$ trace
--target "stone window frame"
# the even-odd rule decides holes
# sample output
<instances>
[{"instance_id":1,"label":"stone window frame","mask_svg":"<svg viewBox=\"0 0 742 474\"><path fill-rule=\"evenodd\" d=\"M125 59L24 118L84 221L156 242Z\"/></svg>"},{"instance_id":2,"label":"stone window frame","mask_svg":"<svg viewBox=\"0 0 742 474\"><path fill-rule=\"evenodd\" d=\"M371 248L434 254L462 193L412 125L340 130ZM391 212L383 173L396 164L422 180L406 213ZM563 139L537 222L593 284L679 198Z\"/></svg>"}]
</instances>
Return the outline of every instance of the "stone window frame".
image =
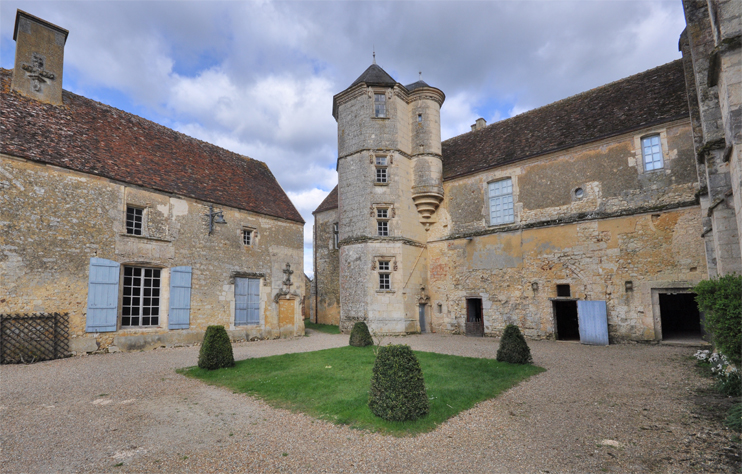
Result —
<instances>
[{"instance_id":1,"label":"stone window frame","mask_svg":"<svg viewBox=\"0 0 742 474\"><path fill-rule=\"evenodd\" d=\"M391 181L390 169L393 163L392 155L388 154L378 154L372 153L370 156L370 163L374 166L373 181L375 186L388 186ZM380 179L381 176L380 171L383 171L383 179Z\"/></svg>"},{"instance_id":2,"label":"stone window frame","mask_svg":"<svg viewBox=\"0 0 742 474\"><path fill-rule=\"evenodd\" d=\"M332 224L333 232L332 249L339 249L339 222L335 222Z\"/></svg>"},{"instance_id":3,"label":"stone window frame","mask_svg":"<svg viewBox=\"0 0 742 474\"><path fill-rule=\"evenodd\" d=\"M633 139L634 143L634 156L629 161L629 166L635 166L638 174L642 174L658 172L665 172L669 171L668 164L674 158L670 155L667 140L667 128L656 128L645 131L642 133L634 135ZM663 164L662 168L658 168L650 170L646 170L644 159L643 148L642 143L643 139L651 137L659 135L662 158Z\"/></svg>"},{"instance_id":4,"label":"stone window frame","mask_svg":"<svg viewBox=\"0 0 742 474\"><path fill-rule=\"evenodd\" d=\"M390 109L389 105L393 97L392 89L368 87L368 93L370 100L371 109L370 114L371 118L377 120L387 120L391 118ZM377 96L384 96L384 115L377 115L377 102L376 100Z\"/></svg>"},{"instance_id":5,"label":"stone window frame","mask_svg":"<svg viewBox=\"0 0 742 474\"><path fill-rule=\"evenodd\" d=\"M145 205L141 205L126 203L124 213L124 225L125 235L141 237L145 237L149 234L146 232L147 226L147 211L148 207ZM141 211L141 219L139 233L136 233L136 227L132 228L132 232L130 232L129 219L129 209Z\"/></svg>"},{"instance_id":6,"label":"stone window frame","mask_svg":"<svg viewBox=\"0 0 742 474\"><path fill-rule=\"evenodd\" d=\"M392 236L392 222L396 215L396 210L393 203L375 203L370 206L370 215L373 219L375 225L374 234L377 237L387 237ZM386 222L387 235L380 234L380 222ZM386 211L386 217L381 216L381 211Z\"/></svg>"},{"instance_id":7,"label":"stone window frame","mask_svg":"<svg viewBox=\"0 0 742 474\"><path fill-rule=\"evenodd\" d=\"M660 135L658 133L644 136L640 138L642 161L642 165L644 172L648 172L660 170L665 170L665 165L664 152ZM650 150L650 153L653 157L651 163L652 169L647 168L651 164L647 162L647 155L646 151L648 146L652 148L659 146L659 152L655 152L654 150ZM656 145L652 143L645 143L646 141L656 139L657 143ZM657 160L654 159L654 155L658 153L659 155L659 159L658 161L659 165L656 164Z\"/></svg>"},{"instance_id":8,"label":"stone window frame","mask_svg":"<svg viewBox=\"0 0 742 474\"><path fill-rule=\"evenodd\" d=\"M497 226L510 225L515 223L517 219L516 206L516 183L515 176L501 176L490 180L486 182L485 192L486 198L485 200L487 212L487 219L488 225L492 227ZM512 213L512 219L508 221L493 222L492 217L492 201L491 188L493 184L510 180L510 194L500 194L494 197L510 196L510 206Z\"/></svg>"},{"instance_id":9,"label":"stone window frame","mask_svg":"<svg viewBox=\"0 0 742 474\"><path fill-rule=\"evenodd\" d=\"M246 225L244 224L240 226L239 233L239 240L242 245L245 249L256 247L258 243L258 239L259 233L256 227L252 225ZM246 232L250 233L250 243L248 244L245 243L245 234Z\"/></svg>"},{"instance_id":10,"label":"stone window frame","mask_svg":"<svg viewBox=\"0 0 742 474\"><path fill-rule=\"evenodd\" d=\"M397 261L395 256L381 255L379 256L374 256L372 263L372 270L377 273L377 284L376 293L396 293L392 284L392 273L396 272L398 269ZM383 288L384 282L389 288Z\"/></svg>"},{"instance_id":11,"label":"stone window frame","mask_svg":"<svg viewBox=\"0 0 742 474\"><path fill-rule=\"evenodd\" d=\"M163 329L168 327L168 313L170 294L169 295L170 281L170 270L168 266L150 262L121 262L119 270L118 301L117 318L117 330L122 331L150 331ZM149 269L160 270L159 303L159 319L157 325L140 326L123 326L124 311L125 285L125 270L127 267L134 268Z\"/></svg>"}]
</instances>

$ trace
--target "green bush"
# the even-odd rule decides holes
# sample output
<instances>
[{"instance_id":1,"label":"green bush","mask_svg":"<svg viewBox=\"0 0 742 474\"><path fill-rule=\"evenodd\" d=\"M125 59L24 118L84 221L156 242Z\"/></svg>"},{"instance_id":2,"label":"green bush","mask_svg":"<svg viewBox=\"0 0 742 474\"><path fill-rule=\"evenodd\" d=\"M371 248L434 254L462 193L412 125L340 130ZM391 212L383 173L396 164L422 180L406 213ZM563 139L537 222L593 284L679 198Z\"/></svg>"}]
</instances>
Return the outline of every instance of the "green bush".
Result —
<instances>
[{"instance_id":1,"label":"green bush","mask_svg":"<svg viewBox=\"0 0 742 474\"><path fill-rule=\"evenodd\" d=\"M532 363L532 357L528 346L518 327L509 323L505 329L501 338L496 357L496 361L520 364L528 364Z\"/></svg>"},{"instance_id":2,"label":"green bush","mask_svg":"<svg viewBox=\"0 0 742 474\"><path fill-rule=\"evenodd\" d=\"M429 410L429 404L422 372L418 360L408 345L391 345L381 347L377 355L373 369L368 405L374 415L389 421L410 421L418 419L428 414Z\"/></svg>"},{"instance_id":3,"label":"green bush","mask_svg":"<svg viewBox=\"0 0 742 474\"><path fill-rule=\"evenodd\" d=\"M364 347L373 344L373 340L368 328L365 322L356 322L353 327L351 332L349 345L357 347Z\"/></svg>"},{"instance_id":4,"label":"green bush","mask_svg":"<svg viewBox=\"0 0 742 474\"><path fill-rule=\"evenodd\" d=\"M203 369L212 370L227 367L231 367L235 365L232 347L230 339L224 327L222 326L215 325L208 326L200 350L198 362L198 367Z\"/></svg>"},{"instance_id":5,"label":"green bush","mask_svg":"<svg viewBox=\"0 0 742 474\"><path fill-rule=\"evenodd\" d=\"M729 413L724 423L727 427L733 430L738 432L742 432L742 403L738 403L729 410Z\"/></svg>"},{"instance_id":6,"label":"green bush","mask_svg":"<svg viewBox=\"0 0 742 474\"><path fill-rule=\"evenodd\" d=\"M730 362L739 368L742 361L742 276L732 274L717 278L702 281L693 289L697 293L696 300L701 311L705 313L704 329L711 335L715 347L717 351L727 356Z\"/></svg>"}]
</instances>

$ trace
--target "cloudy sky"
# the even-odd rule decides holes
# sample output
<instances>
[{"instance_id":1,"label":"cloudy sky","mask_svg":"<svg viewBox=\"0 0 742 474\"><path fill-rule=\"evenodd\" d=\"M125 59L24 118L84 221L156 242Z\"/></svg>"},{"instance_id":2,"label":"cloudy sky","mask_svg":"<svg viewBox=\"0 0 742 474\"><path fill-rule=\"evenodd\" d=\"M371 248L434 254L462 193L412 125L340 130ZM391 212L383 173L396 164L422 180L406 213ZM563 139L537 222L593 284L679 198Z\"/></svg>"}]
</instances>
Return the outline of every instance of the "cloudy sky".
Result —
<instances>
[{"instance_id":1,"label":"cloudy sky","mask_svg":"<svg viewBox=\"0 0 742 474\"><path fill-rule=\"evenodd\" d=\"M424 81L443 90L447 97L441 113L443 139L466 132L477 117L497 121L679 58L677 43L684 26L681 1L427 1L318 2L238 1L94 1L52 2L3 0L0 4L0 66L12 69L15 47L12 38L16 8L23 10L70 30L65 50L64 88L171 127L186 134L266 162L305 219L305 271L311 276L312 212L337 182L335 167L337 155L336 124L332 116L332 96L349 86L371 63L374 48L378 64L402 84L416 81L421 70Z\"/></svg>"}]
</instances>

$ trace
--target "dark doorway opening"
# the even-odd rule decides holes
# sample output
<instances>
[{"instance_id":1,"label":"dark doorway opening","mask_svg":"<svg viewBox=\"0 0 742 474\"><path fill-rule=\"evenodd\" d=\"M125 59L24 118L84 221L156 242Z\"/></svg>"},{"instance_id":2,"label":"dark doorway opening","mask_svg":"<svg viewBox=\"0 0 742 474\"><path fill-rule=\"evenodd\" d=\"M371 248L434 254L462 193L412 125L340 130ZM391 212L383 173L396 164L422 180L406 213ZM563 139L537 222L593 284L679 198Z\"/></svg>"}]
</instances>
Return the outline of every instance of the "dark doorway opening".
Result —
<instances>
[{"instance_id":1,"label":"dark doorway opening","mask_svg":"<svg viewBox=\"0 0 742 474\"><path fill-rule=\"evenodd\" d=\"M421 333L425 333L427 332L426 327L426 320L425 315L426 305L424 304L419 304L419 319L420 329Z\"/></svg>"},{"instance_id":2,"label":"dark doorway opening","mask_svg":"<svg viewBox=\"0 0 742 474\"><path fill-rule=\"evenodd\" d=\"M466 336L484 337L484 327L482 313L482 302L481 298L470 298L466 300L467 302Z\"/></svg>"},{"instance_id":3,"label":"dark doorway opening","mask_svg":"<svg viewBox=\"0 0 742 474\"><path fill-rule=\"evenodd\" d=\"M699 310L693 293L677 293L673 294L661 293L659 295L662 335L663 340L674 339L698 339L702 337L701 319Z\"/></svg>"},{"instance_id":4,"label":"dark doorway opening","mask_svg":"<svg viewBox=\"0 0 742 474\"><path fill-rule=\"evenodd\" d=\"M561 340L580 341L577 307L577 301L553 301L554 312L556 321L556 336L557 340Z\"/></svg>"}]
</instances>

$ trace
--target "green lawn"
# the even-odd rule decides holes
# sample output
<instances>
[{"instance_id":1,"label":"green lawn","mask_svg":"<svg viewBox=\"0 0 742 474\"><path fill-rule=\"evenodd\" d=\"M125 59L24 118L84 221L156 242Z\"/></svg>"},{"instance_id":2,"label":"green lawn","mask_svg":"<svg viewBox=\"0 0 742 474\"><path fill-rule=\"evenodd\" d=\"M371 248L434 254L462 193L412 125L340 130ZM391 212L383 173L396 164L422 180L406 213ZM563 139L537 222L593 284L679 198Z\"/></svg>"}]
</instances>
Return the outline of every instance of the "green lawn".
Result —
<instances>
[{"instance_id":1,"label":"green lawn","mask_svg":"<svg viewBox=\"0 0 742 474\"><path fill-rule=\"evenodd\" d=\"M521 381L546 369L531 365L512 365L494 360L462 357L426 352L415 352L421 364L430 401L430 413L424 418L411 422L389 422L374 416L367 405L368 393L374 360L373 346L361 348L348 346L307 353L299 353L238 361L235 367L210 371L193 367L179 370L179 372L210 384L226 386L237 393L246 393L264 400L273 406L303 412L315 417L358 428L398 435L416 434L433 430L438 424L481 401L494 397Z\"/></svg>"},{"instance_id":2,"label":"green lawn","mask_svg":"<svg viewBox=\"0 0 742 474\"><path fill-rule=\"evenodd\" d=\"M305 328L310 329L329 334L340 334L339 326L333 325L312 323L309 319L304 319Z\"/></svg>"}]
</instances>

